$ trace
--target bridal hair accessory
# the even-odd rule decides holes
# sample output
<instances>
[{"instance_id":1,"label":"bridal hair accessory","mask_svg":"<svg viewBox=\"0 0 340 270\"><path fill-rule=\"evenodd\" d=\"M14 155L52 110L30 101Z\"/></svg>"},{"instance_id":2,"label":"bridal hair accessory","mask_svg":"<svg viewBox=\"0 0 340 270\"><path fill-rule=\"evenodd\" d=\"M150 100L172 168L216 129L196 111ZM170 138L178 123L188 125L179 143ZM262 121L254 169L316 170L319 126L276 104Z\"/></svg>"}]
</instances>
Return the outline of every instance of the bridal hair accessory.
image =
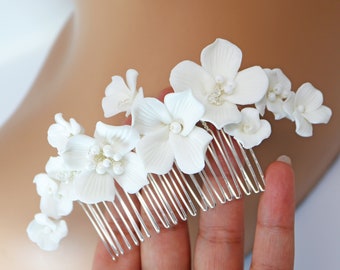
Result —
<instances>
[{"instance_id":1,"label":"bridal hair accessory","mask_svg":"<svg viewBox=\"0 0 340 270\"><path fill-rule=\"evenodd\" d=\"M280 69L266 69L256 66L239 71L243 52L227 40L217 39L201 51L201 65L188 61L181 62L172 69L170 76L170 84L174 92L166 94L163 101L144 96L142 87L137 88L137 71L133 69L127 71L125 80L119 76L113 76L112 81L107 87L102 102L105 118L122 113L131 118L131 125L113 126L98 121L93 136L86 135L81 125L75 119L65 120L61 113L55 114L55 123L48 128L48 143L57 150L58 155L49 158L44 173L36 175L34 180L40 200L40 211L27 228L28 237L45 251L58 249L59 241L67 235L67 226L62 217L70 215L75 201L80 204L111 256L115 259L129 249L150 237L152 230L156 231L176 225L179 219L186 220L188 214L195 216L199 208L204 211L242 196L265 191L264 174L252 148L258 145L272 133L270 123L262 117L266 110L272 112L276 120L286 118L296 123L296 134L305 137L312 136L312 124L327 123L332 113L328 107L324 106L322 93L309 83L305 83L294 93L289 80Z\"/></svg>"}]
</instances>

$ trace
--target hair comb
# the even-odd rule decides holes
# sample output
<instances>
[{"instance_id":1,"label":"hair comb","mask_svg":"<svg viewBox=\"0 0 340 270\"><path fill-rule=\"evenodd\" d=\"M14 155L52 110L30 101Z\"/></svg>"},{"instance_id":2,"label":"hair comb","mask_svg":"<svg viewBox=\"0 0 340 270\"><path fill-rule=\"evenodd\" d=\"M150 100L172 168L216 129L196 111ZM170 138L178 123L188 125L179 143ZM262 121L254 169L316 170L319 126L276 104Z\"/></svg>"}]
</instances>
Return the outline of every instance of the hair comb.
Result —
<instances>
[{"instance_id":1,"label":"hair comb","mask_svg":"<svg viewBox=\"0 0 340 270\"><path fill-rule=\"evenodd\" d=\"M324 106L322 93L310 83L305 83L294 93L289 80L280 69L266 69L256 66L239 71L243 54L237 46L224 39L217 39L201 51L201 65L188 60L181 62L173 68L170 74L170 82L173 92L166 94L163 101L150 97L145 97L141 87L137 88L138 71L131 69L127 71L125 80L120 76L113 76L111 83L107 86L102 103L105 117L111 117L123 112L132 119L130 125L115 126L98 122L93 136L86 135L81 125L73 118L66 122L61 113L55 114L55 123L48 128L48 143L58 151L58 156L49 158L44 173L37 174L34 179L40 199L40 211L28 226L27 231L29 238L44 250L54 250L59 247L59 242L67 233L67 226L62 217L70 214L76 201L80 204L113 259L118 257L151 236L151 231L158 232L176 225L179 220L187 220L188 215L195 216L199 210L206 211L220 204L265 190L265 178L253 149L272 134L270 123L262 117L267 110L273 113L276 120L287 118L296 123L296 134L305 137L312 136L312 124L327 123L332 113L328 107Z\"/></svg>"}]
</instances>

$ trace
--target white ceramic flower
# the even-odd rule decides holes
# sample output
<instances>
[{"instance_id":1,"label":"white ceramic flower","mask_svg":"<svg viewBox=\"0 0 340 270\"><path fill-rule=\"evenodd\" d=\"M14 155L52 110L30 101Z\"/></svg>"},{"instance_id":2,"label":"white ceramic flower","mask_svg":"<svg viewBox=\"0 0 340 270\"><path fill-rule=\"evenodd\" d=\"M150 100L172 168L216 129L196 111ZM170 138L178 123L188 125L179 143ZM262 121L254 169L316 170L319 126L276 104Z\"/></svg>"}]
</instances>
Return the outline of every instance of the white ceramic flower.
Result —
<instances>
[{"instance_id":1,"label":"white ceramic flower","mask_svg":"<svg viewBox=\"0 0 340 270\"><path fill-rule=\"evenodd\" d=\"M154 98L146 98L139 102L138 106L134 107L132 111L132 124L143 136L137 145L136 150L143 160L146 168L148 172L160 174L167 174L172 167L174 160L182 172L190 174L200 172L204 167L204 159L207 146L213 138L203 129L195 126L204 113L204 106L194 98L190 90L184 92L167 94L164 99L164 103Z\"/></svg>"},{"instance_id":2,"label":"white ceramic flower","mask_svg":"<svg viewBox=\"0 0 340 270\"><path fill-rule=\"evenodd\" d=\"M291 93L291 82L282 71L282 70L277 68L275 69L264 69L269 79L269 83L266 95L258 102L255 105L263 117L266 108L274 114L276 120L278 120L288 116L286 112L284 111L283 107L283 103Z\"/></svg>"},{"instance_id":3,"label":"white ceramic flower","mask_svg":"<svg viewBox=\"0 0 340 270\"><path fill-rule=\"evenodd\" d=\"M34 183L36 184L37 192L41 197L40 204L40 211L50 217L57 219L63 216L70 214L73 209L73 199L70 194L71 194L70 188L74 188L73 187L62 182L57 181L52 179L46 174L41 173L41 174L36 175L34 179Z\"/></svg>"},{"instance_id":4,"label":"white ceramic flower","mask_svg":"<svg viewBox=\"0 0 340 270\"><path fill-rule=\"evenodd\" d=\"M60 156L56 156L58 157L50 157L47 163L46 162L45 170L49 177L53 179L66 185L70 185L70 190L73 181L76 175L80 173L79 171L71 170L66 166L64 159Z\"/></svg>"},{"instance_id":5,"label":"white ceramic flower","mask_svg":"<svg viewBox=\"0 0 340 270\"><path fill-rule=\"evenodd\" d=\"M135 193L148 183L145 169L141 160L136 153L132 152L139 139L139 135L137 131L130 126L113 126L107 125L101 122L97 122L94 138L84 135L80 135L74 136L70 139L62 156L70 169L82 172L74 178L75 191L80 201L87 203L96 203L102 201L113 201L115 194L114 179L127 193Z\"/></svg>"},{"instance_id":6,"label":"white ceramic flower","mask_svg":"<svg viewBox=\"0 0 340 270\"><path fill-rule=\"evenodd\" d=\"M271 127L268 121L259 118L259 113L257 109L253 108L245 108L241 110L242 118L241 122L236 124L229 124L224 127L224 131L232 136L241 143L244 148L249 149L260 144L263 140L269 137L271 133Z\"/></svg>"},{"instance_id":7,"label":"white ceramic flower","mask_svg":"<svg viewBox=\"0 0 340 270\"><path fill-rule=\"evenodd\" d=\"M45 167L46 173L43 173L36 175L33 181L36 184L37 192L41 197L40 204L40 208L42 212L50 217L57 218L68 215L73 209L73 201L77 200L74 190L73 179L79 172L74 171L70 171L66 166L62 158L60 156L56 157L50 157Z\"/></svg>"},{"instance_id":8,"label":"white ceramic flower","mask_svg":"<svg viewBox=\"0 0 340 270\"><path fill-rule=\"evenodd\" d=\"M219 129L228 124L233 123L238 123L241 119L241 115L236 104L243 105L255 103L262 99L265 94L268 87L268 79L263 69L258 66L251 67L238 72L242 58L242 52L238 47L228 41L221 39L216 39L216 41L204 48L201 53L201 66L191 61L184 61L175 66L171 72L170 77L170 83L175 92L181 92L191 88L194 96L205 106L205 114L200 119L214 124Z\"/></svg>"},{"instance_id":9,"label":"white ceramic flower","mask_svg":"<svg viewBox=\"0 0 340 270\"><path fill-rule=\"evenodd\" d=\"M68 232L68 229L65 220L53 220L49 218L44 213L40 213L35 215L34 220L30 222L27 228L27 232L28 236L32 242L36 243L41 249L48 251L52 251L57 249L59 245L60 240L66 236Z\"/></svg>"},{"instance_id":10,"label":"white ceramic flower","mask_svg":"<svg viewBox=\"0 0 340 270\"><path fill-rule=\"evenodd\" d=\"M315 88L312 84L307 82L300 86L296 93L292 92L286 101L283 106L289 117L291 119L296 122L296 133L303 137L307 137L312 136L313 132L312 124L328 123L332 114L331 108L323 105L323 95L321 91Z\"/></svg>"},{"instance_id":11,"label":"white ceramic flower","mask_svg":"<svg viewBox=\"0 0 340 270\"><path fill-rule=\"evenodd\" d=\"M110 117L122 112L126 112L126 116L129 116L133 105L135 102L143 98L143 90L141 86L137 91L137 82L138 72L133 69L129 69L126 73L126 84L121 76L112 76L112 82L105 88L105 96L102 100L102 106L104 113L104 117Z\"/></svg>"},{"instance_id":12,"label":"white ceramic flower","mask_svg":"<svg viewBox=\"0 0 340 270\"><path fill-rule=\"evenodd\" d=\"M47 137L49 144L53 147L57 148L59 154L63 152L65 148L65 146L67 142L70 137L75 135L84 133L84 129L83 128L76 120L72 118L71 118L68 123L63 117L61 113L57 113L55 116L55 123L50 126L48 130L48 137Z\"/></svg>"}]
</instances>

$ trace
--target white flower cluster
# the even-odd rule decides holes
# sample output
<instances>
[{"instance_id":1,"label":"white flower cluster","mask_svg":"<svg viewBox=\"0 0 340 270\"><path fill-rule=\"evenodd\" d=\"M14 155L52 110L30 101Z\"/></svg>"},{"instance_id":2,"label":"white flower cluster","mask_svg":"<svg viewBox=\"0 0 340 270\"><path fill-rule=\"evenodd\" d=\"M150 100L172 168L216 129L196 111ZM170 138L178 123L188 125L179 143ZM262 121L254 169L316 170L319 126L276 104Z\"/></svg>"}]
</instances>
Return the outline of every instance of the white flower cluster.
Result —
<instances>
[{"instance_id":1,"label":"white flower cluster","mask_svg":"<svg viewBox=\"0 0 340 270\"><path fill-rule=\"evenodd\" d=\"M266 109L274 114L276 120L287 118L296 123L296 133L303 137L310 137L313 133L312 124L328 123L332 114L332 110L323 104L323 97L322 92L314 87L311 83L307 82L300 86L296 92L296 93L291 90L291 82L283 73L280 69L276 68L277 69L264 69L269 79L269 86L265 96L260 101L255 104L261 115L263 116Z\"/></svg>"},{"instance_id":2,"label":"white flower cluster","mask_svg":"<svg viewBox=\"0 0 340 270\"><path fill-rule=\"evenodd\" d=\"M48 131L48 142L58 151L58 156L50 158L46 166L46 173L38 174L34 179L38 193L41 197L40 206L41 211L29 225L27 229L29 238L43 249L52 250L57 248L60 240L67 235L67 225L61 218L72 212L74 200L89 204L115 200L116 183L126 192L133 194L148 184L148 174L167 174L175 163L184 174L194 174L203 170L205 165L205 154L212 137L199 123L208 122L221 132L225 132L233 137L248 149L258 145L271 134L271 127L268 121L260 118L266 109L274 114L275 119L287 118L296 122L296 132L302 136L312 136L312 124L327 123L331 116L331 110L323 104L322 93L309 83L304 83L294 94L289 80L280 69L266 69L256 66L239 71L243 54L237 46L223 39L217 39L201 51L201 66L191 61L183 61L174 67L170 75L170 83L174 92L166 95L163 102L155 98L144 97L143 88L137 88L138 71L131 69L126 72L126 82L121 76L113 76L112 81L106 88L102 104L105 118L124 112L132 118L131 125L114 126L98 122L93 137L84 134L84 129L73 119L65 121L60 113L55 116L55 124L51 125Z\"/></svg>"},{"instance_id":3,"label":"white flower cluster","mask_svg":"<svg viewBox=\"0 0 340 270\"><path fill-rule=\"evenodd\" d=\"M40 203L40 207L41 213L35 215L34 220L28 225L27 229L28 237L39 246L42 250L53 250L57 249L59 245L59 241L67 235L68 229L65 221L60 219L64 216L70 214L73 209L73 201L77 199L73 187L74 183L74 179L78 172L69 169L60 155L56 157L50 157L45 168L46 173L37 174L33 181L36 185L37 193L41 196ZM73 119L68 122L63 119L62 114L55 114L55 124L51 125L48 131L48 141L50 145L57 149L59 154L64 153L68 139L84 132L82 127Z\"/></svg>"}]
</instances>

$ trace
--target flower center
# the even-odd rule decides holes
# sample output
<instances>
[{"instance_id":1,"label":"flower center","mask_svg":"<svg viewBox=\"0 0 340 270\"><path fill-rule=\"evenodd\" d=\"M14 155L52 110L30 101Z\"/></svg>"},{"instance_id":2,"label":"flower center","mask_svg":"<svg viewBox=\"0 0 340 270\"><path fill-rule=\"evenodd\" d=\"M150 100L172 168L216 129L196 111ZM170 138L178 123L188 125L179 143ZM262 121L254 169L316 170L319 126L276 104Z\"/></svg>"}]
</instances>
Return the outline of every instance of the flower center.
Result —
<instances>
[{"instance_id":1,"label":"flower center","mask_svg":"<svg viewBox=\"0 0 340 270\"><path fill-rule=\"evenodd\" d=\"M104 174L109 172L110 171L114 173L116 175L121 175L124 173L125 169L124 164L122 160L123 159L122 155L115 153L111 145L105 145L101 148L100 146L96 145L95 145L90 148L89 155L89 160L90 160L89 164L88 169L94 169L99 174Z\"/></svg>"},{"instance_id":2,"label":"flower center","mask_svg":"<svg viewBox=\"0 0 340 270\"><path fill-rule=\"evenodd\" d=\"M251 134L256 133L257 129L258 129L257 126L249 122L245 122L242 126L242 131L247 134Z\"/></svg>"},{"instance_id":3,"label":"flower center","mask_svg":"<svg viewBox=\"0 0 340 270\"><path fill-rule=\"evenodd\" d=\"M303 113L305 111L305 107L303 105L299 105L298 104L297 109L300 113Z\"/></svg>"},{"instance_id":4,"label":"flower center","mask_svg":"<svg viewBox=\"0 0 340 270\"><path fill-rule=\"evenodd\" d=\"M274 102L275 101L277 97L275 93L272 91L271 90L268 94L268 100L272 102Z\"/></svg>"},{"instance_id":5,"label":"flower center","mask_svg":"<svg viewBox=\"0 0 340 270\"><path fill-rule=\"evenodd\" d=\"M54 231L49 227L45 226L43 229L43 233L48 235L52 233Z\"/></svg>"},{"instance_id":6,"label":"flower center","mask_svg":"<svg viewBox=\"0 0 340 270\"><path fill-rule=\"evenodd\" d=\"M169 128L171 132L175 134L179 134L182 130L183 129L182 124L176 121L174 121L170 124Z\"/></svg>"},{"instance_id":7,"label":"flower center","mask_svg":"<svg viewBox=\"0 0 340 270\"><path fill-rule=\"evenodd\" d=\"M215 76L215 81L216 83L214 89L208 96L208 102L214 105L218 106L223 105L226 100L224 99L224 95L228 95L232 94L235 87L235 85L234 81L226 81L224 77L220 75Z\"/></svg>"},{"instance_id":8,"label":"flower center","mask_svg":"<svg viewBox=\"0 0 340 270\"><path fill-rule=\"evenodd\" d=\"M289 93L289 91L285 90L284 89L282 85L278 83L278 84L273 87L273 88L268 90L268 92L267 97L269 101L273 102L277 100L278 99L286 99L288 97Z\"/></svg>"},{"instance_id":9,"label":"flower center","mask_svg":"<svg viewBox=\"0 0 340 270\"><path fill-rule=\"evenodd\" d=\"M282 91L282 86L279 84L278 84L273 87L273 91L276 95L280 95Z\"/></svg>"}]
</instances>

